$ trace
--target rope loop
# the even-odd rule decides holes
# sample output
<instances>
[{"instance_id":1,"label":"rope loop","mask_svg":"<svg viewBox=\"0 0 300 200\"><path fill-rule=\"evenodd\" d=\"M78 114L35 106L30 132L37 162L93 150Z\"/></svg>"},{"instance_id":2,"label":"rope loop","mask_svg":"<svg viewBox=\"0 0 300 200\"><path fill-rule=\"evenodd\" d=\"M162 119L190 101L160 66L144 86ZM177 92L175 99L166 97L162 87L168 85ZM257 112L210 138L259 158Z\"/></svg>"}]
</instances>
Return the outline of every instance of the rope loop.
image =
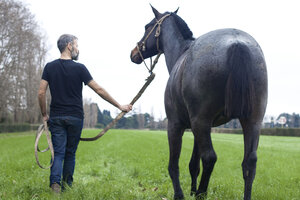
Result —
<instances>
[{"instance_id":1,"label":"rope loop","mask_svg":"<svg viewBox=\"0 0 300 200\"><path fill-rule=\"evenodd\" d=\"M36 161L39 167L43 169L50 169L48 168L52 167L54 160L54 151L53 146L50 135L48 129L47 122L44 121L44 123L40 125L37 131L35 141L35 155ZM39 161L38 152L44 153L42 152L47 152L50 148L51 156L51 162L49 166L45 167L41 165ZM47 139L48 147L45 149L41 151L38 146L39 141L41 136L43 133L44 132L45 132Z\"/></svg>"}]
</instances>

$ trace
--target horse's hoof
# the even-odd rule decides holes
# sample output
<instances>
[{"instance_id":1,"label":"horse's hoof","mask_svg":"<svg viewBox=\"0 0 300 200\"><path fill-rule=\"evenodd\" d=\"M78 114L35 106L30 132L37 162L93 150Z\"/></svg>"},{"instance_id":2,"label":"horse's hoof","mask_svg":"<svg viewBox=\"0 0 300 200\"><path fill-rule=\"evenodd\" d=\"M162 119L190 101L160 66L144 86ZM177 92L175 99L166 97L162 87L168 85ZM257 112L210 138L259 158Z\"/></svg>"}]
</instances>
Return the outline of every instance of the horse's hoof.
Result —
<instances>
[{"instance_id":1,"label":"horse's hoof","mask_svg":"<svg viewBox=\"0 0 300 200\"><path fill-rule=\"evenodd\" d=\"M178 194L180 195L174 195L174 200L183 200L184 199L184 195L182 194Z\"/></svg>"},{"instance_id":2,"label":"horse's hoof","mask_svg":"<svg viewBox=\"0 0 300 200\"><path fill-rule=\"evenodd\" d=\"M196 194L196 200L202 200L206 199L207 195L207 192L203 192L203 193Z\"/></svg>"},{"instance_id":3,"label":"horse's hoof","mask_svg":"<svg viewBox=\"0 0 300 200\"><path fill-rule=\"evenodd\" d=\"M196 195L196 191L191 190L190 196L195 196Z\"/></svg>"}]
</instances>

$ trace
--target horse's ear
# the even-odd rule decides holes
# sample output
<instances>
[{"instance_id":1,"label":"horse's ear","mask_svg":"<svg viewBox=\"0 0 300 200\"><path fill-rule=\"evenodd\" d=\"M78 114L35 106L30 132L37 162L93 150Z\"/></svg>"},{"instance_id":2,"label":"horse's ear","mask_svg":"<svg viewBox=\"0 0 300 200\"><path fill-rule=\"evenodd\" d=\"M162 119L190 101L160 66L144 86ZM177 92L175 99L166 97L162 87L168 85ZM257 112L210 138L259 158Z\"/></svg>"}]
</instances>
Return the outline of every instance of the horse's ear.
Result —
<instances>
[{"instance_id":1,"label":"horse's ear","mask_svg":"<svg viewBox=\"0 0 300 200\"><path fill-rule=\"evenodd\" d=\"M160 19L159 18L161 15L161 13L160 13L150 4L151 7L156 19Z\"/></svg>"},{"instance_id":2,"label":"horse's ear","mask_svg":"<svg viewBox=\"0 0 300 200\"><path fill-rule=\"evenodd\" d=\"M176 11L174 12L176 15L179 9L179 6Z\"/></svg>"}]
</instances>

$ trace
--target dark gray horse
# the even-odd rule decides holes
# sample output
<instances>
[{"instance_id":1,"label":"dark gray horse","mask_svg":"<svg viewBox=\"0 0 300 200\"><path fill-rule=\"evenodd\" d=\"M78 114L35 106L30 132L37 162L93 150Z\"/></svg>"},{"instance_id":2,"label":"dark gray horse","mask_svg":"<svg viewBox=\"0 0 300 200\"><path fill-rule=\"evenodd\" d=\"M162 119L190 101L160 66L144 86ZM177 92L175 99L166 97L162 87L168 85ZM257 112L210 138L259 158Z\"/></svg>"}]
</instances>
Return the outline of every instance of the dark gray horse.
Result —
<instances>
[{"instance_id":1,"label":"dark gray horse","mask_svg":"<svg viewBox=\"0 0 300 200\"><path fill-rule=\"evenodd\" d=\"M192 33L186 24L177 14L168 12L161 14L154 8L152 8L156 18L146 25L144 37L131 52L131 60L139 65L143 60L160 52L164 53L167 66L170 75L165 92L165 107L168 120L168 136L170 157L168 170L174 187L174 199L180 199L184 197L179 180L179 159L181 150L182 138L185 129L191 128L194 136L194 147L189 166L192 181L191 186L191 193L201 198L206 195L210 177L217 159L211 140L211 128L225 123L235 118L239 119L243 129L244 137L244 159L242 163L243 175L245 183L244 199L251 199L251 190L256 171L257 150L261 125L267 103L267 72L264 57L261 49L257 42L248 34L242 31L234 29L223 29L210 32L196 39L193 38ZM200 159L202 159L203 170L200 184L197 191L197 178L200 172Z\"/></svg>"}]
</instances>

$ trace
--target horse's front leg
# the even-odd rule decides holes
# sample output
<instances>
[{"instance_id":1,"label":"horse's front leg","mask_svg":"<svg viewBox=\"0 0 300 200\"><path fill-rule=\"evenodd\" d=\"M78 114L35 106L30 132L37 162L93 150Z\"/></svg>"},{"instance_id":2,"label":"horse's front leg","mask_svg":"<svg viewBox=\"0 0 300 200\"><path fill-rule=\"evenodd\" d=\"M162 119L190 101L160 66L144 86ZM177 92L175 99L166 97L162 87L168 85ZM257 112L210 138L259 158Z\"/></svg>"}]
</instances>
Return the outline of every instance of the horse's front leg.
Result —
<instances>
[{"instance_id":1,"label":"horse's front leg","mask_svg":"<svg viewBox=\"0 0 300 200\"><path fill-rule=\"evenodd\" d=\"M172 180L174 191L174 199L183 199L184 197L180 184L179 177L179 160L181 149L182 142L182 138L184 131L184 129L179 125L170 121L168 123L168 131L169 151L169 167L168 165L169 174Z\"/></svg>"},{"instance_id":2,"label":"horse's front leg","mask_svg":"<svg viewBox=\"0 0 300 200\"><path fill-rule=\"evenodd\" d=\"M244 193L244 200L250 200L251 198L252 185L255 177L256 171L257 153L257 149L259 140L260 122L256 123L251 122L246 120L240 120L241 124L243 128L244 136L244 159L242 163L243 175L244 180L245 184Z\"/></svg>"}]
</instances>

